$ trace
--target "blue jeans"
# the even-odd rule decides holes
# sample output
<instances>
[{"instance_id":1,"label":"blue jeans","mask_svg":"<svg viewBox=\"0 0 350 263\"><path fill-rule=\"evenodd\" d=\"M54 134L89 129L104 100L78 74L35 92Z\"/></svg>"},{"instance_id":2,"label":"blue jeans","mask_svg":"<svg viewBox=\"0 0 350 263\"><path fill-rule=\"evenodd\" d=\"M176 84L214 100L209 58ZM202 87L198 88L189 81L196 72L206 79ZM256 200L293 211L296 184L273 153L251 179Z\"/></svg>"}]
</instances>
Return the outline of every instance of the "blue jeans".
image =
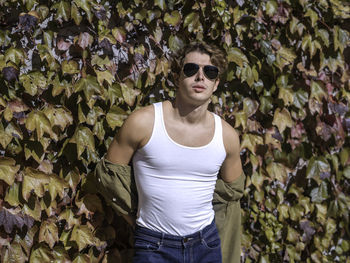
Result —
<instances>
[{"instance_id":1,"label":"blue jeans","mask_svg":"<svg viewBox=\"0 0 350 263\"><path fill-rule=\"evenodd\" d=\"M214 221L202 230L190 235L184 237L171 235L153 231L143 227L137 226L136 227L134 239L135 244L135 252L133 260L133 263L222 263L221 249L221 245L217 229Z\"/></svg>"}]
</instances>

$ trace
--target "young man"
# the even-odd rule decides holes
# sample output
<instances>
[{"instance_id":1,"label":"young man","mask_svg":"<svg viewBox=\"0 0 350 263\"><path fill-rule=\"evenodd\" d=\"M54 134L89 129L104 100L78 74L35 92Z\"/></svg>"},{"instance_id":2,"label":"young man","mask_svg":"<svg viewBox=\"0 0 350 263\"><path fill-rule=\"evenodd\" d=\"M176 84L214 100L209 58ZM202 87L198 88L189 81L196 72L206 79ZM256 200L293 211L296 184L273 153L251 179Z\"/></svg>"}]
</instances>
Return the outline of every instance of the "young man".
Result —
<instances>
[{"instance_id":1,"label":"young man","mask_svg":"<svg viewBox=\"0 0 350 263\"><path fill-rule=\"evenodd\" d=\"M134 262L170 263L185 262L203 263L208 262L221 262L221 254L220 241L214 220L214 212L212 204L214 190L218 172L225 182L230 183L239 177L242 173L239 138L234 129L218 116L208 111L208 105L213 92L217 89L219 82L219 75L224 72L226 63L223 53L215 47L202 42L191 44L184 49L177 81L176 97L174 101L166 101L148 106L131 114L121 128L109 148L106 158L113 163L120 164L128 164L132 161L138 196L138 208L135 233L135 251ZM134 220L129 218L130 223Z\"/></svg>"}]
</instances>

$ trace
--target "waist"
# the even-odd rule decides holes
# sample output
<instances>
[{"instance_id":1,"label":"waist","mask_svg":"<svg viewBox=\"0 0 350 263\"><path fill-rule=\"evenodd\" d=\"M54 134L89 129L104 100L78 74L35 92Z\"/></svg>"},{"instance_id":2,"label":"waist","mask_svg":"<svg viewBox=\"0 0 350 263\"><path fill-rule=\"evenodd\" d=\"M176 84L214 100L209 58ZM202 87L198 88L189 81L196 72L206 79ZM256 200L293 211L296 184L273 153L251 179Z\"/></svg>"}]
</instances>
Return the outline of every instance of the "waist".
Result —
<instances>
[{"instance_id":1,"label":"waist","mask_svg":"<svg viewBox=\"0 0 350 263\"><path fill-rule=\"evenodd\" d=\"M186 235L182 236L178 235L173 235L152 230L142 226L136 225L135 232L135 238L146 238L155 242L158 243L158 242L169 247L181 248L185 245L190 245L199 242L203 239L205 239L217 231L214 218L209 225L207 225L202 229L191 234Z\"/></svg>"}]
</instances>

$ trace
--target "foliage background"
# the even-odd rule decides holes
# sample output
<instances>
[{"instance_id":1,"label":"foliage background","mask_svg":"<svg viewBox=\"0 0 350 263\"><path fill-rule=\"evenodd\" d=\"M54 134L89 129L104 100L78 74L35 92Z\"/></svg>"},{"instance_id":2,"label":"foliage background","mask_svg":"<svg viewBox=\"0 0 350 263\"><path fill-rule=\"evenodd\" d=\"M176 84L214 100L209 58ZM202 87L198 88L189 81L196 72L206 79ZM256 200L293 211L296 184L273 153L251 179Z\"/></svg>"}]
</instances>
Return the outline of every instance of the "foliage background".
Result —
<instances>
[{"instance_id":1,"label":"foliage background","mask_svg":"<svg viewBox=\"0 0 350 263\"><path fill-rule=\"evenodd\" d=\"M350 5L348 1L336 0L256 0L200 1L168 0L133 1L99 0L46 1L36 0L0 0L0 238L1 262L115 262L126 261L129 254L128 229L96 193L91 172L125 118L136 108L174 96L174 86L171 80L169 58L191 39L202 39L215 43L225 50L229 63L229 70L212 100L212 109L235 127L241 134L242 159L247 177L245 194L242 204L244 226L243 231L242 262L350 262L349 220L350 196L350 110Z\"/></svg>"}]
</instances>

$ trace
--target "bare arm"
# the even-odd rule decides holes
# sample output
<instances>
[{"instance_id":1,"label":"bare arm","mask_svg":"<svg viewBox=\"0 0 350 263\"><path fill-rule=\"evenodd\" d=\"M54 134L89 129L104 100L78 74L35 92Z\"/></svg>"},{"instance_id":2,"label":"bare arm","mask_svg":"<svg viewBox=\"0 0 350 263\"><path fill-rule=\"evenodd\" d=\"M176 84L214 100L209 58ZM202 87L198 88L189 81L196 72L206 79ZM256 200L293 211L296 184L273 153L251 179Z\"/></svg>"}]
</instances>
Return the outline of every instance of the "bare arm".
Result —
<instances>
[{"instance_id":1,"label":"bare arm","mask_svg":"<svg viewBox=\"0 0 350 263\"><path fill-rule=\"evenodd\" d=\"M151 135L154 120L151 118L154 118L153 107L147 107L131 114L124 123L111 143L109 147L107 152L106 159L116 164L123 164L128 165L131 160L133 155L137 149L141 147L147 142ZM135 218L127 215L122 215L128 223L133 226L135 225Z\"/></svg>"},{"instance_id":2,"label":"bare arm","mask_svg":"<svg viewBox=\"0 0 350 263\"><path fill-rule=\"evenodd\" d=\"M237 179L242 173L242 166L240 156L240 146L239 137L236 131L227 123L223 120L223 135L224 143L227 155L222 165L220 173L222 178L225 182L230 183Z\"/></svg>"}]
</instances>

